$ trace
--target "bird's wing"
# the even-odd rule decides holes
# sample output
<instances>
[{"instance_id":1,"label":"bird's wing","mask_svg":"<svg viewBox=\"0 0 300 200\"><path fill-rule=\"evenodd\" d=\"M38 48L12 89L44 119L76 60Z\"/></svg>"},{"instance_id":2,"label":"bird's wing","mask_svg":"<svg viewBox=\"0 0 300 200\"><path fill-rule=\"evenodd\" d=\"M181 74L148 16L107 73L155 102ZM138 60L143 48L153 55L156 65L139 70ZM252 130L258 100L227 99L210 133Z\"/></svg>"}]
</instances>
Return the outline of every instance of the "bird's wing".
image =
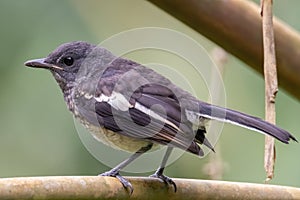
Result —
<instances>
[{"instance_id":1,"label":"bird's wing","mask_svg":"<svg viewBox=\"0 0 300 200\"><path fill-rule=\"evenodd\" d=\"M195 137L195 132L192 128L192 123L186 119L185 111L181 106L176 96L168 86L171 82L155 72L132 61L119 58L109 65L99 78L98 85L95 92L93 108L86 109L84 110L95 109L97 116L97 120L100 125L106 128L127 136L147 140L161 144L174 146L191 152L198 155L203 155L203 151L196 142ZM88 113L94 113L87 111L81 111Z\"/></svg>"},{"instance_id":2,"label":"bird's wing","mask_svg":"<svg viewBox=\"0 0 300 200\"><path fill-rule=\"evenodd\" d=\"M200 156L204 155L202 149L198 146L194 140L195 136L194 132L190 123L186 121L182 124L181 119L181 110L177 100L167 95L162 95L152 94L147 92L148 89L162 87L157 85L147 85L133 93L130 99L128 99L119 92L112 92L111 96L102 95L96 99L95 108L99 122L107 129L113 130L130 137L144 139L161 144L174 146L191 152Z\"/></svg>"}]
</instances>

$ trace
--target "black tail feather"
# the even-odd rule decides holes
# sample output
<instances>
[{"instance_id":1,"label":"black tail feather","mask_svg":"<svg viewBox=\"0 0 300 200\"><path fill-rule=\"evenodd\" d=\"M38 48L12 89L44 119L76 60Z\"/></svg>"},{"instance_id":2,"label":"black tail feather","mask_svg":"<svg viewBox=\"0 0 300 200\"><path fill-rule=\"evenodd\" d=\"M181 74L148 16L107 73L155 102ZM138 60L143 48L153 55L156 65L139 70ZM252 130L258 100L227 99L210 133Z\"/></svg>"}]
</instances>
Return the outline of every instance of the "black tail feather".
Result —
<instances>
[{"instance_id":1,"label":"black tail feather","mask_svg":"<svg viewBox=\"0 0 300 200\"><path fill-rule=\"evenodd\" d=\"M200 111L199 115L209 119L213 119L219 121L226 122L240 126L246 128L259 132L269 135L275 138L284 143L288 144L290 139L291 139L297 142L298 142L296 138L288 132L274 125L259 118L255 117L236 111L228 109L223 108L216 106L201 102L200 105Z\"/></svg>"}]
</instances>

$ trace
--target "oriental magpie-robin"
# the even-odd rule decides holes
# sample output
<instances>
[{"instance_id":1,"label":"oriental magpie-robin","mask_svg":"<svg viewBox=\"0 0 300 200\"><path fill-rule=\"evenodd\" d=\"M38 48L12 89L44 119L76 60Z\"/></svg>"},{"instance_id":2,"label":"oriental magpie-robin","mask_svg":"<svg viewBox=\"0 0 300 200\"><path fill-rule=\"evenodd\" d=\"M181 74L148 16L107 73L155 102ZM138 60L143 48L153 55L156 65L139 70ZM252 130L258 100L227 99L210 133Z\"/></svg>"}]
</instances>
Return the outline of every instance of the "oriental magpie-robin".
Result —
<instances>
[{"instance_id":1,"label":"oriental magpie-robin","mask_svg":"<svg viewBox=\"0 0 300 200\"><path fill-rule=\"evenodd\" d=\"M174 186L176 192L176 185L169 177L162 175L168 158L173 148L177 147L199 156L203 156L203 151L200 146L202 144L214 151L213 147L205 136L206 132L205 121L212 120L226 122L246 128L272 136L285 144L291 139L297 141L295 137L286 131L274 125L255 117L243 113L209 104L201 101L175 85L165 77L146 67L133 61L115 56L104 48L84 42L77 41L63 44L45 58L27 61L25 65L29 67L46 69L50 71L60 86L69 109L79 121L89 129L95 138L106 144L115 148L134 153L134 154L111 170L102 174L104 176L110 176L118 178L125 188L133 191L132 184L119 174L120 170L144 153L160 145L168 145L167 151L160 166L152 176L161 179L166 183Z\"/></svg>"}]
</instances>

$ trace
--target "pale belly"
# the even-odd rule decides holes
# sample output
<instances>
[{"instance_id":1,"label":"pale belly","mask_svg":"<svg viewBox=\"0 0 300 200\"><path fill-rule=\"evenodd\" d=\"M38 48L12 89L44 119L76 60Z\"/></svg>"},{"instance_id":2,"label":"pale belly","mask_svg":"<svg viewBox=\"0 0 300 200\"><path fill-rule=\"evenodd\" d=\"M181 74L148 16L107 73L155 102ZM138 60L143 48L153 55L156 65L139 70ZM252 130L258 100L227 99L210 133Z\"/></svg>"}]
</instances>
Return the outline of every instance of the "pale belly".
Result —
<instances>
[{"instance_id":1,"label":"pale belly","mask_svg":"<svg viewBox=\"0 0 300 200\"><path fill-rule=\"evenodd\" d=\"M115 149L117 149L129 152L136 152L142 148L147 146L152 143L151 142L146 140L138 139L119 134L104 128L97 127L81 120L79 120L91 133L95 139ZM153 144L152 149L150 150L158 149L160 145L158 144Z\"/></svg>"}]
</instances>

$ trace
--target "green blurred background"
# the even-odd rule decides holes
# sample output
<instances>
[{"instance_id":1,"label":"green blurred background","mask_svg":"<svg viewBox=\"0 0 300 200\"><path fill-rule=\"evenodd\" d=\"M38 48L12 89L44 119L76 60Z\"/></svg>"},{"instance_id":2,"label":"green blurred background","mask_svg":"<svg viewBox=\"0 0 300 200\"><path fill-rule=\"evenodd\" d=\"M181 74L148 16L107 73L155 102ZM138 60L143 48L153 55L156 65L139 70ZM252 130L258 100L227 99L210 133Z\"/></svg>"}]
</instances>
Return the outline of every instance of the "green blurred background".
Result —
<instances>
[{"instance_id":1,"label":"green blurred background","mask_svg":"<svg viewBox=\"0 0 300 200\"><path fill-rule=\"evenodd\" d=\"M57 46L62 43L75 40L84 40L96 44L116 33L133 28L153 26L173 29L188 35L197 41L209 51L216 46L191 29L146 1L133 0L129 1L116 0L112 1L105 1L89 0L85 1L47 0L43 1L29 0L24 1L10 0L0 0L1 43L0 92L0 177L70 175L95 175L109 169L90 155L81 142L75 129L73 118L66 108L62 95L50 73L43 70L35 70L24 67L24 61L34 58L44 57ZM220 148L216 154L221 157L224 164L223 180L262 183L265 178L263 164L264 136L238 127L226 125L218 143ZM227 106L260 117L264 117L264 83L262 77L249 68L245 64L230 55L224 77L227 99ZM300 145L295 143L287 145L277 143L277 159L274 180L270 183L300 187ZM280 89L277 100L277 121L278 125L288 130L300 139L299 126L300 103ZM198 179L210 178L203 171L204 166L211 160L207 157L202 159L186 153L176 162L167 168L166 174L172 177L182 177ZM287 1L275 1L274 7L275 14L296 29L300 30L299 11L300 1L294 0ZM142 61L149 56L146 51L134 57L136 61Z\"/></svg>"}]
</instances>

